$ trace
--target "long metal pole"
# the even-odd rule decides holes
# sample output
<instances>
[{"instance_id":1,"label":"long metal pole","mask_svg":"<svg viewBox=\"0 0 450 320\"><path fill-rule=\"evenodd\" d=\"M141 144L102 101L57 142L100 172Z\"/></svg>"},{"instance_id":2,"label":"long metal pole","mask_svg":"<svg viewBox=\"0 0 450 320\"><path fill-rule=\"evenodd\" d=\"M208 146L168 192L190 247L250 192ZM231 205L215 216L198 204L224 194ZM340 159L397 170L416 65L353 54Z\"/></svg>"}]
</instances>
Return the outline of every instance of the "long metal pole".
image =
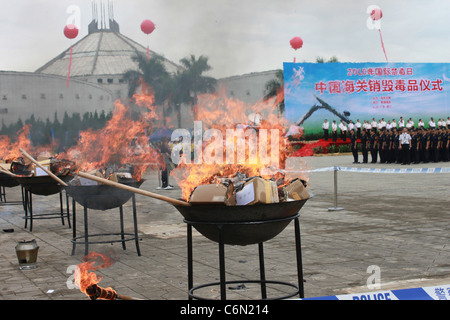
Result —
<instances>
[{"instance_id":1,"label":"long metal pole","mask_svg":"<svg viewBox=\"0 0 450 320\"><path fill-rule=\"evenodd\" d=\"M334 167L334 207L332 207L328 208L328 211L337 211L344 210L344 208L340 207L338 207L338 201L337 197L338 187L338 181L337 177L338 167Z\"/></svg>"}]
</instances>

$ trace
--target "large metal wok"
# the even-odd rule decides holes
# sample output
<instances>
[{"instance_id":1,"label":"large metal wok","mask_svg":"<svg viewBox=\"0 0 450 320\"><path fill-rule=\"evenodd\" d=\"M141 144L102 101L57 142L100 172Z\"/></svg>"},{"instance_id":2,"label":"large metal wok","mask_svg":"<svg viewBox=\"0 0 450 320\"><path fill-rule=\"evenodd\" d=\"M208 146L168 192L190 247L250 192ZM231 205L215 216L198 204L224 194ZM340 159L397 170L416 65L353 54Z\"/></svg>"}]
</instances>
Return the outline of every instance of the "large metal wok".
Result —
<instances>
[{"instance_id":1,"label":"large metal wok","mask_svg":"<svg viewBox=\"0 0 450 320\"><path fill-rule=\"evenodd\" d=\"M82 177L107 184L112 187L140 194L165 201L173 205L183 216L186 222L192 225L203 235L209 239L216 242L220 242L219 236L222 235L222 240L224 244L238 245L244 245L260 243L271 239L280 233L289 223L293 219L297 216L299 211L308 199L302 200L290 201L268 204L261 203L243 206L229 206L213 204L197 205L193 205L184 201L163 196L129 186L104 179L80 172L78 174Z\"/></svg>"},{"instance_id":2,"label":"large metal wok","mask_svg":"<svg viewBox=\"0 0 450 320\"><path fill-rule=\"evenodd\" d=\"M17 181L28 191L34 194L47 196L61 192L64 187L56 181L50 176L33 176L29 177L16 177ZM58 177L63 181L66 182L74 178L70 175L68 175Z\"/></svg>"},{"instance_id":3,"label":"large metal wok","mask_svg":"<svg viewBox=\"0 0 450 320\"><path fill-rule=\"evenodd\" d=\"M70 185L65 188L68 195L81 205L87 208L97 210L107 210L119 207L127 202L132 196L132 192L123 190L107 185L94 185L70 186ZM145 180L143 179L139 181L127 178L118 179L121 184L133 187L139 188Z\"/></svg>"},{"instance_id":4,"label":"large metal wok","mask_svg":"<svg viewBox=\"0 0 450 320\"><path fill-rule=\"evenodd\" d=\"M5 173L0 172L0 187L7 187L9 188L17 186L21 183L14 177Z\"/></svg>"},{"instance_id":5,"label":"large metal wok","mask_svg":"<svg viewBox=\"0 0 450 320\"><path fill-rule=\"evenodd\" d=\"M264 242L273 238L286 228L290 221L295 218L300 210L307 200L301 200L291 201L269 204L261 203L244 206L221 206L214 204L184 206L180 205L174 205L177 210L182 214L186 222L192 224L197 231L207 238L216 242L220 242L220 234L222 233L222 240L224 244L235 245L246 245L260 243Z\"/></svg>"}]
</instances>

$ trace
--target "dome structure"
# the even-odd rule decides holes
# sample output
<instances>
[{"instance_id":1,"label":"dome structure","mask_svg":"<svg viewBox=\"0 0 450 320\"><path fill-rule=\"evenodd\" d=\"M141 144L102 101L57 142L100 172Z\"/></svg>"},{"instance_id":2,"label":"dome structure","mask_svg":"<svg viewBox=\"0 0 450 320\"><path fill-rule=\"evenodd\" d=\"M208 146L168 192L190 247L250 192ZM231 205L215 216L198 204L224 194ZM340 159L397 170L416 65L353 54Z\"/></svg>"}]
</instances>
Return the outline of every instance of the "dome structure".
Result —
<instances>
[{"instance_id":1,"label":"dome structure","mask_svg":"<svg viewBox=\"0 0 450 320\"><path fill-rule=\"evenodd\" d=\"M83 38L73 45L71 72L71 77L83 77L114 76L122 75L130 70L138 70L137 62L132 59L137 53L145 55L148 49L131 39L123 35L119 31L119 26L115 20L110 20L108 28L103 27L99 28L97 20L93 20L89 26L89 33ZM36 73L41 73L66 76L68 71L70 54L70 48L69 48L37 70ZM175 72L181 67L176 64L164 58L164 63L168 72ZM150 55L155 55L156 53L150 50Z\"/></svg>"}]
</instances>

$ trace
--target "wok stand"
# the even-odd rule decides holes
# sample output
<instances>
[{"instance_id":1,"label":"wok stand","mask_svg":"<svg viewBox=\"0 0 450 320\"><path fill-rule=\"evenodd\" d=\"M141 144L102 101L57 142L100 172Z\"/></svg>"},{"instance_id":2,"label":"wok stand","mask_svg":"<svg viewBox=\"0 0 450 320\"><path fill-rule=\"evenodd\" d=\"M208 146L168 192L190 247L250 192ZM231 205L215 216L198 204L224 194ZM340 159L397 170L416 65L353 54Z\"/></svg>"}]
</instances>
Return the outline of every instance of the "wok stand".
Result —
<instances>
[{"instance_id":1,"label":"wok stand","mask_svg":"<svg viewBox=\"0 0 450 320\"><path fill-rule=\"evenodd\" d=\"M100 244L121 242L123 250L126 250L126 241L135 241L136 250L139 257L141 256L138 233L136 202L134 193L117 189L106 185L99 185L95 186L86 186L66 187L68 193L72 198L72 226L73 236L71 241L73 245L71 255L75 254L77 244L83 244L85 249L85 255L89 254L89 244ZM100 210L103 211L109 210L119 208L119 216L120 232L112 233L105 233L89 234L88 213L88 209ZM132 210L134 233L126 233L124 230L123 206L131 197L132 203ZM83 207L84 229L84 235L77 236L77 220L76 201ZM120 236L118 238L106 240L89 240L92 238L105 237ZM145 181L143 180L131 183L132 185L139 186Z\"/></svg>"},{"instance_id":2,"label":"wok stand","mask_svg":"<svg viewBox=\"0 0 450 320\"><path fill-rule=\"evenodd\" d=\"M220 281L193 286L193 256L192 233L192 225L205 224L202 222L197 222L184 220L187 225L188 270L188 291L189 299L208 300L193 293L198 289L220 285L220 296L221 300L226 300L226 286L230 284L245 283L259 283L261 288L261 299L266 300L287 299L298 294L300 298L304 298L303 276L301 250L301 244L299 219L299 214L294 216L273 221L235 222L220 223L207 222L208 225L217 227L219 234L219 265ZM242 280L226 281L225 258L224 227L230 227L249 224L255 225L262 224L269 224L274 222L287 221L294 220L295 224L295 236L296 252L297 272L298 286L287 282L266 280L265 273L263 241L258 243L259 258L260 276L260 280ZM266 284L273 284L293 288L294 292L281 296L268 298Z\"/></svg>"},{"instance_id":3,"label":"wok stand","mask_svg":"<svg viewBox=\"0 0 450 320\"><path fill-rule=\"evenodd\" d=\"M187 248L188 270L188 291L189 299L209 299L195 294L195 290L213 286L220 286L220 300L226 300L226 285L234 283L259 283L261 288L261 298L269 300L290 298L298 294L300 298L304 297L299 212L306 200L271 204L257 204L246 206L235 206L231 207L212 205L202 205L186 207L182 206L175 206L184 217L184 221L187 225ZM286 282L267 280L265 275L264 252L263 243L277 236L293 220L295 225L294 229L297 270L297 285ZM193 255L192 226L209 240L218 243L220 281L193 286ZM259 258L260 280L227 281L225 266L225 244L243 246L253 244L258 244ZM267 291L267 283L295 290L282 296L268 298Z\"/></svg>"},{"instance_id":4,"label":"wok stand","mask_svg":"<svg viewBox=\"0 0 450 320\"><path fill-rule=\"evenodd\" d=\"M22 201L15 201L7 203L6 196L6 188L12 188L17 186L21 184L11 175L9 175L3 172L0 172L0 203L9 204L19 204L23 203L23 198L22 196Z\"/></svg>"},{"instance_id":5,"label":"wok stand","mask_svg":"<svg viewBox=\"0 0 450 320\"><path fill-rule=\"evenodd\" d=\"M17 178L22 186L22 191L23 205L25 214L24 218L25 222L24 228L27 228L28 220L30 221L29 231L32 232L33 228L33 219L60 219L63 226L65 225L64 216L65 215L70 229L71 226L70 222L69 203L68 197L66 193L66 213L64 215L63 196L63 187L61 186L49 176L42 176L40 177L23 177ZM56 194L59 192L60 212L33 214L33 194L47 196ZM72 177L63 177L67 180Z\"/></svg>"}]
</instances>

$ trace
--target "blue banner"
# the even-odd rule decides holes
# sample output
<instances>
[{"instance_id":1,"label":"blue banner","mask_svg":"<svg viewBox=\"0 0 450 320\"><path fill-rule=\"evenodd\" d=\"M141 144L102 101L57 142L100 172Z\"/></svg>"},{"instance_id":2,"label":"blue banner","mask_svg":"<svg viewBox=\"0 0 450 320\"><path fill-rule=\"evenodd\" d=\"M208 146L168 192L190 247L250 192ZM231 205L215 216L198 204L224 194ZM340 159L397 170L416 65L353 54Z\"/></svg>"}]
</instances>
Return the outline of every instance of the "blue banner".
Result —
<instances>
[{"instance_id":1,"label":"blue banner","mask_svg":"<svg viewBox=\"0 0 450 320\"><path fill-rule=\"evenodd\" d=\"M449 93L450 73L450 64L446 63L284 63L285 113L286 119L304 127L305 134L320 132L325 118L331 124L334 119L338 125L343 120L346 124L350 121L364 123L364 119L371 122L374 117L377 122L383 118L387 122L395 120L397 124L401 117L406 122L411 117L417 127L420 118L427 128L431 117L436 122L440 119L446 120L450 115L450 97Z\"/></svg>"},{"instance_id":2,"label":"blue banner","mask_svg":"<svg viewBox=\"0 0 450 320\"><path fill-rule=\"evenodd\" d=\"M450 285L445 285L417 288L403 289L391 290L372 292L348 294L332 296L305 298L302 300L373 300L450 300Z\"/></svg>"}]
</instances>

